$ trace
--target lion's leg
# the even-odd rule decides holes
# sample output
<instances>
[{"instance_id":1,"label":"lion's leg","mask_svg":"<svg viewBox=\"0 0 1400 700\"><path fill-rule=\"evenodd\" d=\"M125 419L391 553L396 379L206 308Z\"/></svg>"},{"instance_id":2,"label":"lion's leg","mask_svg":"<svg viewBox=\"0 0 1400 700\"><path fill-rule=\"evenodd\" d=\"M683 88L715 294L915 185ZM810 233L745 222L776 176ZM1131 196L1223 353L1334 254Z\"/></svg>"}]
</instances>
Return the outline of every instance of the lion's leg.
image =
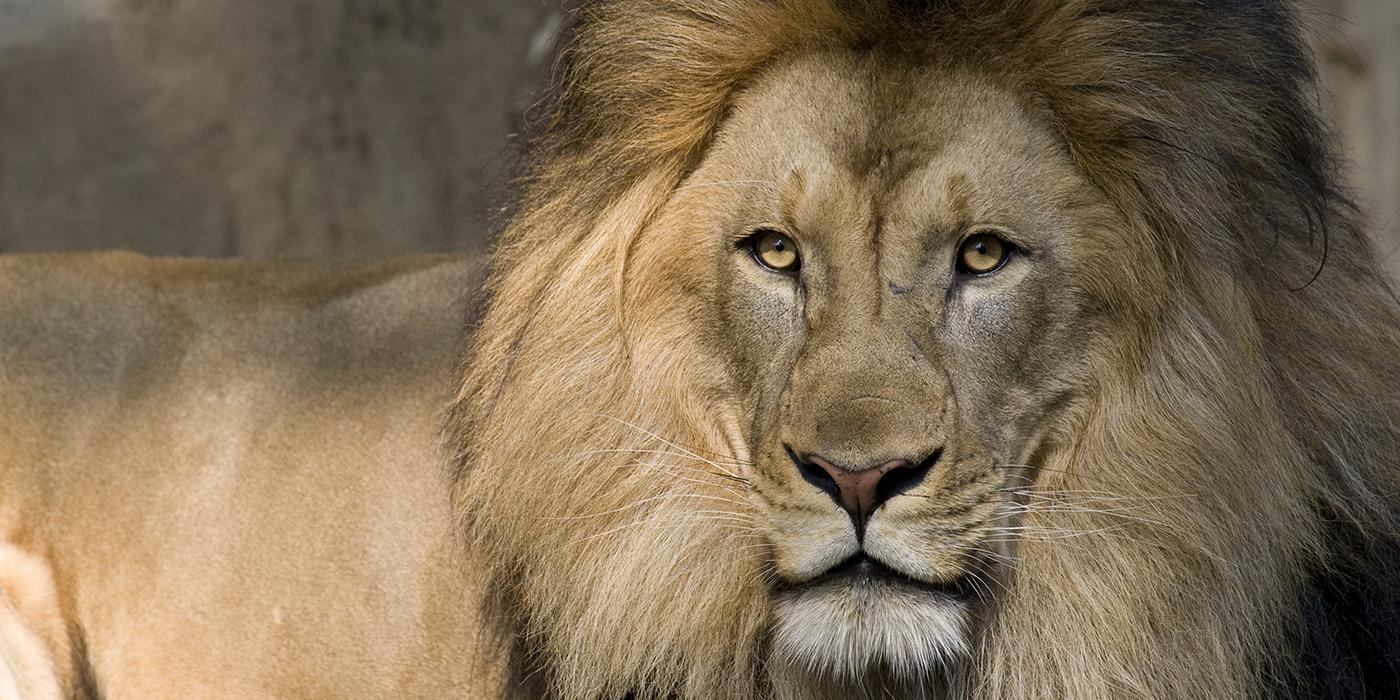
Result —
<instances>
[{"instance_id":1,"label":"lion's leg","mask_svg":"<svg viewBox=\"0 0 1400 700\"><path fill-rule=\"evenodd\" d=\"M0 700L63 700L63 662L69 658L67 638L51 572L43 560L0 541Z\"/></svg>"}]
</instances>

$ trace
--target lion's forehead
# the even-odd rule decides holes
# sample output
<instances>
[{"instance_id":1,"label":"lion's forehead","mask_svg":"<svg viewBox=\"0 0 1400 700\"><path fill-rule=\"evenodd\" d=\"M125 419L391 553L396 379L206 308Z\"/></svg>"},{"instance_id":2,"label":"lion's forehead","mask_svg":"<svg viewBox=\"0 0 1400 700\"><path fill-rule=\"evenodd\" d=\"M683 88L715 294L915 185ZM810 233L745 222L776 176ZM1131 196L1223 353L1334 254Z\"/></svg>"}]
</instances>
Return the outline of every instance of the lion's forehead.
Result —
<instances>
[{"instance_id":1,"label":"lion's forehead","mask_svg":"<svg viewBox=\"0 0 1400 700\"><path fill-rule=\"evenodd\" d=\"M1086 184L1053 131L1033 117L1013 93L973 73L920 66L892 72L850 56L820 53L782 63L759 77L736 101L732 113L691 182L744 181L766 186L726 189L722 194L731 206L762 211L760 216L791 218L807 238L822 237L827 244L865 243L853 234L879 226L882 244L896 252L922 248L926 233L948 232L978 221L990 220L1033 231L1055 225L1056 202L1077 198ZM715 190L708 188L700 195L714 200Z\"/></svg>"}]
</instances>

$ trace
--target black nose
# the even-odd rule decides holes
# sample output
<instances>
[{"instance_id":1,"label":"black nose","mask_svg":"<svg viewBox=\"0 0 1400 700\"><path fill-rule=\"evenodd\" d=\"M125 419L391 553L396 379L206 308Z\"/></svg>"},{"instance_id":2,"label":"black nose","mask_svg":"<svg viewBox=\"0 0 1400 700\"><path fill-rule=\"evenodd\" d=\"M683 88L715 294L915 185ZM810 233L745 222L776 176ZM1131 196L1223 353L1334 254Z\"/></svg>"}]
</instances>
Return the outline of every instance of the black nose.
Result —
<instances>
[{"instance_id":1,"label":"black nose","mask_svg":"<svg viewBox=\"0 0 1400 700\"><path fill-rule=\"evenodd\" d=\"M874 467L856 468L835 465L815 454L799 455L789 447L786 451L805 480L827 493L850 514L856 525L857 533L863 536L864 527L871 514L891 498L915 487L921 483L941 456L942 450L937 449L916 464L902 459L887 462Z\"/></svg>"}]
</instances>

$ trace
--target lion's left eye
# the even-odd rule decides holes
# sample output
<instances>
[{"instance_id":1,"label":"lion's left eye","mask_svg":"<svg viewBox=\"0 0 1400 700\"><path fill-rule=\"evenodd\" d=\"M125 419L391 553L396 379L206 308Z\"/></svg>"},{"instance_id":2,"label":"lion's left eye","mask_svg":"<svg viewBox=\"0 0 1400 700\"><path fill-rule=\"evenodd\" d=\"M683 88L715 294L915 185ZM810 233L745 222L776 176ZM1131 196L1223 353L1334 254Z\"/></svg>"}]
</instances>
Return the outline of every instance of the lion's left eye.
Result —
<instances>
[{"instance_id":1,"label":"lion's left eye","mask_svg":"<svg viewBox=\"0 0 1400 700\"><path fill-rule=\"evenodd\" d=\"M985 232L971 235L963 241L958 254L957 266L959 271L966 274L979 275L991 274L1001 268L1011 256L1015 246L994 234Z\"/></svg>"},{"instance_id":2,"label":"lion's left eye","mask_svg":"<svg viewBox=\"0 0 1400 700\"><path fill-rule=\"evenodd\" d=\"M754 258L765 267L775 271L790 272L800 268L801 261L796 242L786 234L773 230L760 230L748 238L746 242Z\"/></svg>"}]
</instances>

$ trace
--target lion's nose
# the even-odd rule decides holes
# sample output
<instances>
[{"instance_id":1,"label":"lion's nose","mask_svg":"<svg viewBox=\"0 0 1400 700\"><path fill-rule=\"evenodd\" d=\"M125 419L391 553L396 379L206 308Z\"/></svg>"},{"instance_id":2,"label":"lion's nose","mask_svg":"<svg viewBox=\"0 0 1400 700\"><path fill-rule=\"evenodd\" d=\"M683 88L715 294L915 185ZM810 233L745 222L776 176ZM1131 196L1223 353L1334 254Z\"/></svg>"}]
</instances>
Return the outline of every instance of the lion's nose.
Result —
<instances>
[{"instance_id":1,"label":"lion's nose","mask_svg":"<svg viewBox=\"0 0 1400 700\"><path fill-rule=\"evenodd\" d=\"M863 535L864 527L871 514L892 497L909 490L921 483L941 455L941 448L915 464L903 459L890 461L874 467L856 468L835 465L817 455L798 455L789 449L788 454L805 480L827 493L850 514L856 525L857 533Z\"/></svg>"}]
</instances>

